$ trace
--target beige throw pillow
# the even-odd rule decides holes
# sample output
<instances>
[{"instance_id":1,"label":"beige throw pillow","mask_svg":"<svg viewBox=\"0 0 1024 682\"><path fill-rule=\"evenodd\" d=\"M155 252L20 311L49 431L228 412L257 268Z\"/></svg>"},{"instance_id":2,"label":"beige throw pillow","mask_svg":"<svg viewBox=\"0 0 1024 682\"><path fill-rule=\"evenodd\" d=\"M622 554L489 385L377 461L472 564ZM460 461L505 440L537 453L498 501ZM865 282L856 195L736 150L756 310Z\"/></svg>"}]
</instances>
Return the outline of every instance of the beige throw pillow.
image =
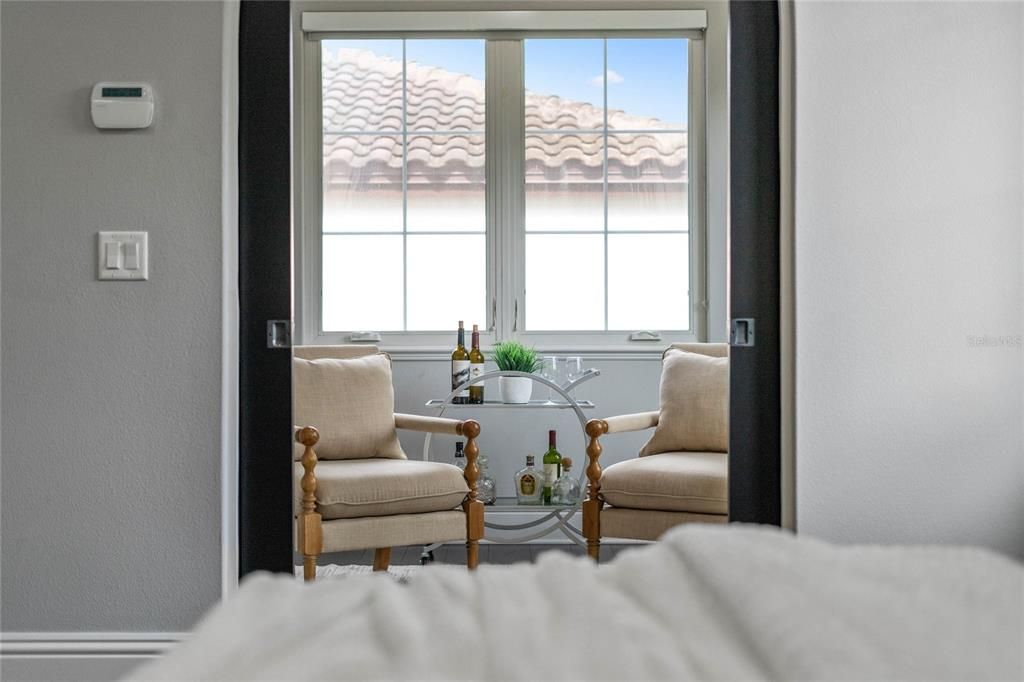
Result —
<instances>
[{"instance_id":1,"label":"beige throw pillow","mask_svg":"<svg viewBox=\"0 0 1024 682\"><path fill-rule=\"evenodd\" d=\"M699 451L728 452L728 358L707 356L671 348L664 357L660 388L660 418L654 434L640 452L640 456L677 451Z\"/></svg>"},{"instance_id":2,"label":"beige throw pillow","mask_svg":"<svg viewBox=\"0 0 1024 682\"><path fill-rule=\"evenodd\" d=\"M390 359L385 353L350 359L293 359L294 423L299 426L312 426L318 429L321 438L315 449L318 459L406 458L399 443L394 422L394 397ZM301 445L294 452L301 457Z\"/></svg>"}]
</instances>

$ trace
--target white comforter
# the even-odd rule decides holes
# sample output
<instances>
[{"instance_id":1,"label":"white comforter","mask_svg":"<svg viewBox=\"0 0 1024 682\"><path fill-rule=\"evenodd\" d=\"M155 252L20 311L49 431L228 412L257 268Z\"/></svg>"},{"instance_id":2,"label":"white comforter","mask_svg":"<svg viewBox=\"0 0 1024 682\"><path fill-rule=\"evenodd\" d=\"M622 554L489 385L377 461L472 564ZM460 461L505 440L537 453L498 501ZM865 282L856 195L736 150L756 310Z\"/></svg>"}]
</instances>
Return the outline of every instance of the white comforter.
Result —
<instances>
[{"instance_id":1,"label":"white comforter","mask_svg":"<svg viewBox=\"0 0 1024 682\"><path fill-rule=\"evenodd\" d=\"M692 525L674 530L659 544L621 553L615 561L597 568L587 559L546 552L535 565L483 566L473 575L457 567L431 566L403 586L381 575L357 576L305 585L288 577L253 576L231 600L213 610L183 645L137 673L139 679L417 680L422 679L522 680L851 679L1023 679L1024 670L1024 568L1011 560L984 550L936 547L839 547L771 529L736 526L718 528Z\"/></svg>"}]
</instances>

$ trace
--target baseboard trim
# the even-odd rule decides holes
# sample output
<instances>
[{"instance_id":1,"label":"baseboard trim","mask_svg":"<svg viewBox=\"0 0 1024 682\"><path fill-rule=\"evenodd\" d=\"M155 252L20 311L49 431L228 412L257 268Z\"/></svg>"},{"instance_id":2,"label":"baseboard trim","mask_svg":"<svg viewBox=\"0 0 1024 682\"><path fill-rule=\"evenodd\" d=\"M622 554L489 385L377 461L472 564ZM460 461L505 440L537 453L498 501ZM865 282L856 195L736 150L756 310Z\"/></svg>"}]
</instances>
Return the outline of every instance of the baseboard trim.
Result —
<instances>
[{"instance_id":1,"label":"baseboard trim","mask_svg":"<svg viewBox=\"0 0 1024 682\"><path fill-rule=\"evenodd\" d=\"M81 632L0 632L0 655L7 657L151 657L161 655L184 638L187 633Z\"/></svg>"}]
</instances>

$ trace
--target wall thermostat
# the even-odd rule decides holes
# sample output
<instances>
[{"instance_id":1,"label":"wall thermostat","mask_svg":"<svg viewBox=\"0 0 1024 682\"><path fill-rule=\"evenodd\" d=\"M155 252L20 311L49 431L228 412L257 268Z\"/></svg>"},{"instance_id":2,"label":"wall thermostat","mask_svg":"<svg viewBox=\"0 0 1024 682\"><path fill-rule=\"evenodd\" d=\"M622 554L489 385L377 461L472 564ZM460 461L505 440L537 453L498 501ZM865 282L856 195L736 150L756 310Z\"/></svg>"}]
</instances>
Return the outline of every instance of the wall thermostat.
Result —
<instances>
[{"instance_id":1,"label":"wall thermostat","mask_svg":"<svg viewBox=\"0 0 1024 682\"><path fill-rule=\"evenodd\" d=\"M139 129L149 127L153 121L154 109L153 88L147 83L138 83L101 82L94 85L91 95L91 114L94 125L101 129Z\"/></svg>"}]
</instances>

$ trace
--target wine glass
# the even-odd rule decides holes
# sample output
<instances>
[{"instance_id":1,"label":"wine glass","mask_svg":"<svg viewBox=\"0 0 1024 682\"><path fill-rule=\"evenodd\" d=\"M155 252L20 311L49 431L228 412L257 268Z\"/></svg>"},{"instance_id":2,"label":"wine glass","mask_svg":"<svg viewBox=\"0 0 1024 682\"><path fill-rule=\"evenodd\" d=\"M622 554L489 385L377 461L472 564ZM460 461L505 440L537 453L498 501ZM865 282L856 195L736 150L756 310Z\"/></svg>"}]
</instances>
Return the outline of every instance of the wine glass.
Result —
<instances>
[{"instance_id":1,"label":"wine glass","mask_svg":"<svg viewBox=\"0 0 1024 682\"><path fill-rule=\"evenodd\" d=\"M565 385L569 385L574 381L580 378L585 372L582 356L572 356L565 359ZM580 399L577 393L576 400Z\"/></svg>"},{"instance_id":2,"label":"wine glass","mask_svg":"<svg viewBox=\"0 0 1024 682\"><path fill-rule=\"evenodd\" d=\"M541 376L557 385L561 385L564 377L564 371L563 364L557 356L544 356ZM551 402L558 396L549 386L548 391L548 401Z\"/></svg>"}]
</instances>

